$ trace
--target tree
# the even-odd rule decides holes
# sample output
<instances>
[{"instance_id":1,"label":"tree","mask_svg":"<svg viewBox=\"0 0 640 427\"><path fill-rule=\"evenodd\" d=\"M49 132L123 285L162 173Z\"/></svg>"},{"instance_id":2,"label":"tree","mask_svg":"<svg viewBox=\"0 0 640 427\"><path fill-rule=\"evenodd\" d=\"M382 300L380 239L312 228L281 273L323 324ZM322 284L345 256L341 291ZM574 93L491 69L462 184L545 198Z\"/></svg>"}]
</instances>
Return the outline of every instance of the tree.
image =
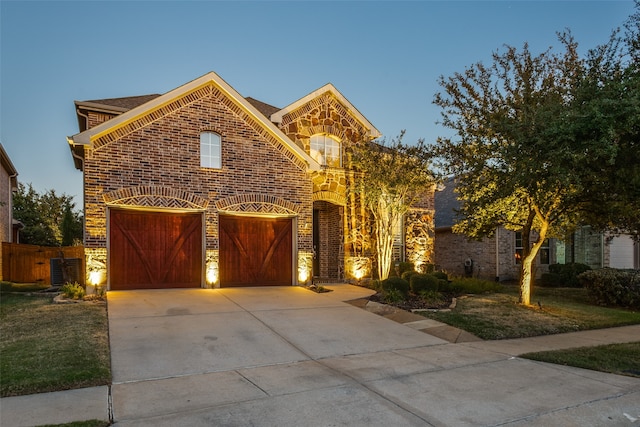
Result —
<instances>
[{"instance_id":1,"label":"tree","mask_svg":"<svg viewBox=\"0 0 640 427\"><path fill-rule=\"evenodd\" d=\"M602 154L595 141L576 140L568 129L572 119L570 107L575 97L574 89L584 74L586 64L578 56L576 43L568 32L558 36L564 50L557 54L550 49L536 56L531 53L526 43L521 51L508 45L503 53L494 52L490 67L479 62L448 78L441 77L439 82L444 91L435 95L434 103L442 108L443 125L454 130L457 137L439 137L435 151L443 161L443 171L457 176L457 191L461 202L460 215L463 219L455 225L454 230L476 238L492 235L498 226L522 232L523 244L520 281L520 304L529 305L533 278L533 262L546 238L564 235L575 227L582 208L580 204L584 177L574 173L593 153Z\"/></svg>"},{"instance_id":2,"label":"tree","mask_svg":"<svg viewBox=\"0 0 640 427\"><path fill-rule=\"evenodd\" d=\"M372 216L375 247L377 259L378 276L382 281L389 276L392 262L394 230L411 207L427 194L428 189L436 182L430 170L430 153L422 139L414 145L407 145L402 142L404 131L388 144L385 140L368 142L353 147L351 155L353 167L359 172L358 177L360 184L353 190L359 192Z\"/></svg>"},{"instance_id":3,"label":"tree","mask_svg":"<svg viewBox=\"0 0 640 427\"><path fill-rule=\"evenodd\" d=\"M576 138L595 141L606 153L602 162L589 164L586 169L593 180L586 179L586 189L585 194L588 198L585 213L586 221L600 229L633 234L637 237L640 233L640 2L636 2L636 13L630 17L626 24L626 33L614 32L608 43L591 50L587 57L587 72L578 89L573 107L575 118L572 131Z\"/></svg>"},{"instance_id":4,"label":"tree","mask_svg":"<svg viewBox=\"0 0 640 427\"><path fill-rule=\"evenodd\" d=\"M13 217L21 221L25 226L21 233L21 239L22 243L46 246L54 246L78 244L82 241L82 217L80 213L74 211L75 205L73 197L64 194L59 196L53 190L49 190L42 195L35 191L30 183L27 187L19 182L18 189L13 196Z\"/></svg>"}]
</instances>

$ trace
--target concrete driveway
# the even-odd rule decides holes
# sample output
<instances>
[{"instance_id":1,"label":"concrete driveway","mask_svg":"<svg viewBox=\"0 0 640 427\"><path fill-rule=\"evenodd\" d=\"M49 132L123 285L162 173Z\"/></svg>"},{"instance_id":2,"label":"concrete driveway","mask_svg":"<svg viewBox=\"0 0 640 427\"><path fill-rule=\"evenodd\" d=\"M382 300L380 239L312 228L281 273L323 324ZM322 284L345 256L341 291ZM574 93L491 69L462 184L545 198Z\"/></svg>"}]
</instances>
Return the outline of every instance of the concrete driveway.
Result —
<instances>
[{"instance_id":1,"label":"concrete driveway","mask_svg":"<svg viewBox=\"0 0 640 427\"><path fill-rule=\"evenodd\" d=\"M375 426L580 425L640 425L631 420L640 416L640 380L528 361L495 351L484 343L452 344L342 302L371 294L366 289L340 284L334 292L319 294L296 287L132 291L108 293L108 307L113 376L112 397L113 416L117 426Z\"/></svg>"}]
</instances>

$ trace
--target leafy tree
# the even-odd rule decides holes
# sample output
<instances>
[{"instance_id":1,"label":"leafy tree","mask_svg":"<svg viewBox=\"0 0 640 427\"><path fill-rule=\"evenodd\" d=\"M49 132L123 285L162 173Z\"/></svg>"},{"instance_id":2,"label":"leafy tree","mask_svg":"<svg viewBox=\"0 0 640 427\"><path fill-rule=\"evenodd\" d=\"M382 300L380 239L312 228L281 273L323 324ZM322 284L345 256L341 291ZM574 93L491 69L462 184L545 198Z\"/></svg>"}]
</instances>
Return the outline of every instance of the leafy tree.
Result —
<instances>
[{"instance_id":1,"label":"leafy tree","mask_svg":"<svg viewBox=\"0 0 640 427\"><path fill-rule=\"evenodd\" d=\"M353 190L359 192L372 216L374 237L377 260L378 277L383 280L389 276L392 262L394 230L411 207L424 197L430 187L436 182L430 170L430 153L422 139L414 145L407 145L402 142L404 131L389 143L384 140L365 143L353 147L351 155L353 167L359 172L360 185Z\"/></svg>"},{"instance_id":2,"label":"leafy tree","mask_svg":"<svg viewBox=\"0 0 640 427\"><path fill-rule=\"evenodd\" d=\"M577 139L590 140L598 144L605 153L601 162L589 164L577 173L587 172L585 195L588 199L585 214L587 222L600 228L640 235L640 2L636 2L636 13L626 22L626 33L614 32L609 42L590 51L587 57L588 72L578 88L574 105L574 118L572 132Z\"/></svg>"},{"instance_id":3,"label":"leafy tree","mask_svg":"<svg viewBox=\"0 0 640 427\"><path fill-rule=\"evenodd\" d=\"M532 263L546 237L562 237L580 223L638 233L640 213L640 151L638 145L640 122L639 49L640 19L637 13L628 20L626 38L621 38L615 31L608 43L591 50L584 60L577 55L577 44L569 33L558 34L564 50L558 55L550 49L536 57L531 54L526 43L521 52L507 45L505 53L494 53L492 65L486 67L480 62L447 79L439 79L444 92L436 94L434 102L442 108L443 124L457 132L457 139L440 137L436 150L445 162L445 171L459 175L458 188L463 219L453 230L478 238L492 234L498 224L522 233L524 249L520 282L520 303L529 305L532 280Z\"/></svg>"},{"instance_id":4,"label":"leafy tree","mask_svg":"<svg viewBox=\"0 0 640 427\"><path fill-rule=\"evenodd\" d=\"M19 182L18 191L13 194L13 216L24 224L24 228L21 232L21 239L22 243L46 246L54 246L78 244L82 241L82 216L73 210L75 206L72 196L64 195L57 195L54 190L49 190L42 195L34 190L31 184L27 186Z\"/></svg>"},{"instance_id":5,"label":"leafy tree","mask_svg":"<svg viewBox=\"0 0 640 427\"><path fill-rule=\"evenodd\" d=\"M458 179L457 191L462 202L460 212L462 219L453 229L475 238L492 235L498 226L522 232L523 242L520 282L520 304L529 305L533 279L532 270L533 262L545 239L551 236L562 236L575 225L581 208L579 202L583 184L574 172L594 153L601 150L594 141L576 141L566 129L575 88L584 72L584 62L578 56L577 45L570 34L560 34L563 52L557 54L550 49L536 56L531 53L526 43L521 51L508 45L503 53L495 52L489 67L479 62L448 78L441 77L439 82L444 91L435 95L434 103L442 108L443 125L457 132L457 138L438 138L436 152L443 159L446 172L455 174Z\"/></svg>"}]
</instances>

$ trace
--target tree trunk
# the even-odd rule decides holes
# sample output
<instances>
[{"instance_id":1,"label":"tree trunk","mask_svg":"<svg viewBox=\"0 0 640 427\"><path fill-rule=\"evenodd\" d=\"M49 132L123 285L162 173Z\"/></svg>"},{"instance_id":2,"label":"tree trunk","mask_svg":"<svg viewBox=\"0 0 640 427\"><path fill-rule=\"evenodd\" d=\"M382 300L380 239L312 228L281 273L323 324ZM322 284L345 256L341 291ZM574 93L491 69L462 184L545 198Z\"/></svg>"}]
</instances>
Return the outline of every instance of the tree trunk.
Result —
<instances>
[{"instance_id":1,"label":"tree trunk","mask_svg":"<svg viewBox=\"0 0 640 427\"><path fill-rule=\"evenodd\" d=\"M522 262L520 282L519 303L526 306L530 305L532 285L534 281L533 272L533 265L536 257L546 238L549 224L547 220L538 215L538 219L541 221L541 225L537 241L529 248L530 235L532 226L528 224L523 230L523 257Z\"/></svg>"}]
</instances>

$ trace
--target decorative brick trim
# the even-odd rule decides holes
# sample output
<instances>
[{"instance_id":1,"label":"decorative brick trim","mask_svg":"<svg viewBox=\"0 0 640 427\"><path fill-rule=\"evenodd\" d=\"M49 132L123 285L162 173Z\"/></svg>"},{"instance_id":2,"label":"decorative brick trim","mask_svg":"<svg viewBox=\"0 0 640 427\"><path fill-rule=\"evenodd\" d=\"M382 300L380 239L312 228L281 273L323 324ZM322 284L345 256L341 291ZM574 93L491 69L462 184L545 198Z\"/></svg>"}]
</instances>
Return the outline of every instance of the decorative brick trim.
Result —
<instances>
[{"instance_id":1,"label":"decorative brick trim","mask_svg":"<svg viewBox=\"0 0 640 427\"><path fill-rule=\"evenodd\" d=\"M321 125L313 126L307 128L303 128L299 134L304 135L310 137L317 134L328 134L337 138L341 141L345 138L345 134L343 130L333 126Z\"/></svg>"},{"instance_id":2,"label":"decorative brick trim","mask_svg":"<svg viewBox=\"0 0 640 427\"><path fill-rule=\"evenodd\" d=\"M142 128L151 124L176 111L193 103L206 96L212 96L225 106L248 125L277 150L291 161L301 170L306 170L307 166L306 162L298 157L294 152L281 141L270 133L261 123L248 113L232 99L228 97L218 88L212 84L208 84L189 93L171 102L145 114L134 120L120 127L108 132L92 141L94 149L98 149L103 146L109 143L120 139Z\"/></svg>"},{"instance_id":3,"label":"decorative brick trim","mask_svg":"<svg viewBox=\"0 0 640 427\"><path fill-rule=\"evenodd\" d=\"M302 205L288 201L272 195L258 194L240 194L217 201L215 205L219 211L228 212L255 213L287 215L298 215L302 209Z\"/></svg>"},{"instance_id":4,"label":"decorative brick trim","mask_svg":"<svg viewBox=\"0 0 640 427\"><path fill-rule=\"evenodd\" d=\"M146 126L194 102L211 93L212 86L207 85L183 96L153 111L147 113L137 119L130 122L121 127L111 131L97 138L93 142L93 148L98 149L104 145L122 138L132 133L137 130Z\"/></svg>"},{"instance_id":5,"label":"decorative brick trim","mask_svg":"<svg viewBox=\"0 0 640 427\"><path fill-rule=\"evenodd\" d=\"M346 206L346 196L334 192L326 191L318 191L313 193L313 201L325 201L330 202L334 204L342 206Z\"/></svg>"},{"instance_id":6,"label":"decorative brick trim","mask_svg":"<svg viewBox=\"0 0 640 427\"><path fill-rule=\"evenodd\" d=\"M205 210L208 207L209 201L192 193L168 187L143 186L132 187L124 188L107 193L103 195L103 199L106 204L110 206L127 206L156 207L174 209Z\"/></svg>"}]
</instances>

